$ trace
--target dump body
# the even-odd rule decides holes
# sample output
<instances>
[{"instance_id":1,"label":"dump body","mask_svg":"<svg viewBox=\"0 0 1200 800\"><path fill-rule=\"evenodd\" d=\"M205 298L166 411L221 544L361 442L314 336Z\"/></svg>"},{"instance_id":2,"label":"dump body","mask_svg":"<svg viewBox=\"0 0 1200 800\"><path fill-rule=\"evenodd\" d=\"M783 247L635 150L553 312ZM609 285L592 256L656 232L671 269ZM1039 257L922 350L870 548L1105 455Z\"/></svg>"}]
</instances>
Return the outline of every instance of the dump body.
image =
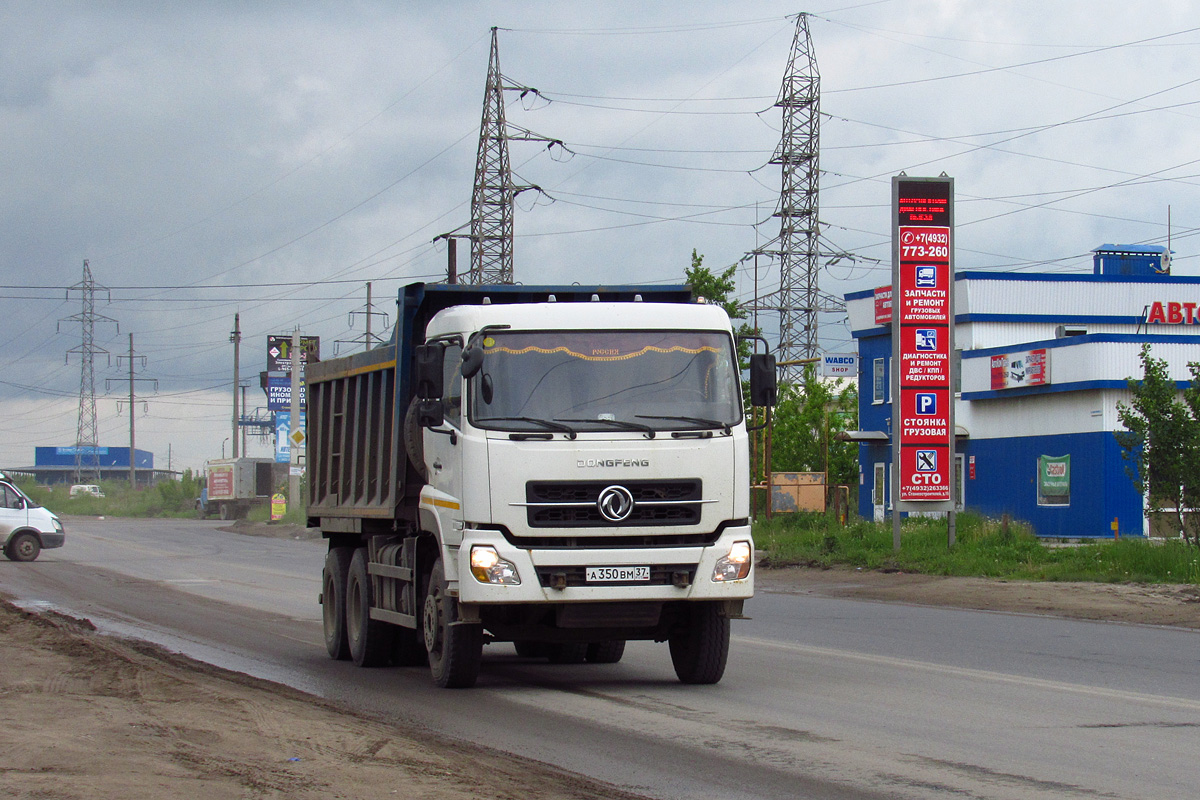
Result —
<instances>
[{"instance_id":1,"label":"dump body","mask_svg":"<svg viewBox=\"0 0 1200 800\"><path fill-rule=\"evenodd\" d=\"M331 541L322 581L326 642L331 655L367 666L417 652L443 687L473 684L482 642L511 641L521 653L561 660L617 661L627 639L669 640L675 669L685 683L715 683L724 671L730 618L737 618L753 589L749 511L749 450L736 349L728 317L719 307L693 303L688 287L462 287L413 284L400 291L397 327L388 345L308 367L307 463L309 523Z\"/></svg>"}]
</instances>

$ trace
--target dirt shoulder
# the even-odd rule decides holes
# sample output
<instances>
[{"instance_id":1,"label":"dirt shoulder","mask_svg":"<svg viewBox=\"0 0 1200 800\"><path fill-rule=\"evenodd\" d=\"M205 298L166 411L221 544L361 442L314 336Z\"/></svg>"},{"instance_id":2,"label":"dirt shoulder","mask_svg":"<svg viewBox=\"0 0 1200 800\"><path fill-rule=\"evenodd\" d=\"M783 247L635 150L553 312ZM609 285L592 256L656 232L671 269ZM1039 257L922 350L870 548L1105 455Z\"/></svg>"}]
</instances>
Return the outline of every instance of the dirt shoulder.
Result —
<instances>
[{"instance_id":1,"label":"dirt shoulder","mask_svg":"<svg viewBox=\"0 0 1200 800\"><path fill-rule=\"evenodd\" d=\"M418 797L430 800L477 800L481 798L529 798L545 800L598 800L628 795L543 765L428 735L420 735L362 717L289 688L204 665L153 646L96 634L90 623L56 614L31 614L0 599L0 732L0 797L35 797L59 800L136 800L140 798L349 798Z\"/></svg>"},{"instance_id":2,"label":"dirt shoulder","mask_svg":"<svg viewBox=\"0 0 1200 800\"><path fill-rule=\"evenodd\" d=\"M1006 612L1035 614L1094 620L1200 629L1200 586L1008 581L880 572L840 568L830 569L788 568L758 571L756 580L759 591L805 594Z\"/></svg>"}]
</instances>

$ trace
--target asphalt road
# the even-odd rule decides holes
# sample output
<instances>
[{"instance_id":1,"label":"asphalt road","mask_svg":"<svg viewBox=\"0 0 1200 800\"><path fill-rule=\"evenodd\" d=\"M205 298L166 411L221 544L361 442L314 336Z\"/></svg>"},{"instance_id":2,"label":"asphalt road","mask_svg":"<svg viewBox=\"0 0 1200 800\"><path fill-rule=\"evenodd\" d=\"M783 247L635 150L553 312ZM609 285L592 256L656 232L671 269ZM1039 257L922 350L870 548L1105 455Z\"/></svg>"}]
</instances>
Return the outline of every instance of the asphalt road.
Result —
<instances>
[{"instance_id":1,"label":"asphalt road","mask_svg":"<svg viewBox=\"0 0 1200 800\"><path fill-rule=\"evenodd\" d=\"M218 531L219 523L194 521L70 520L66 549L46 551L33 565L0 561L0 588L30 604L45 603L98 622L102 628L141 636L201 659L292 685L378 717L521 754L655 798L1179 798L1193 796L1200 752L1200 634L1187 631L761 592L746 608L753 620L737 622L726 679L713 688L678 685L664 644L631 643L619 665L556 666L519 659L508 645L488 646L479 687L465 691L437 690L423 668L363 670L325 657L316 600L325 543L252 537Z\"/></svg>"}]
</instances>

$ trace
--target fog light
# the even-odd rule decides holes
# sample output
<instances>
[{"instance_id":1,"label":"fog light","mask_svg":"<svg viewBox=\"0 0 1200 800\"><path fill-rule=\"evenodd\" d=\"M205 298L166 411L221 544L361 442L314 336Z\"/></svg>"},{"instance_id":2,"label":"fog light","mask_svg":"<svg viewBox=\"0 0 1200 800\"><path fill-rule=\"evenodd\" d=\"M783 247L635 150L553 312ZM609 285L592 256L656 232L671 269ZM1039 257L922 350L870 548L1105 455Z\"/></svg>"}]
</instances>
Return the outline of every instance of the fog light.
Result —
<instances>
[{"instance_id":1,"label":"fog light","mask_svg":"<svg viewBox=\"0 0 1200 800\"><path fill-rule=\"evenodd\" d=\"M753 551L749 541L737 541L731 546L728 554L717 561L711 580L715 582L721 582L744 579L749 575L751 567Z\"/></svg>"},{"instance_id":2,"label":"fog light","mask_svg":"<svg viewBox=\"0 0 1200 800\"><path fill-rule=\"evenodd\" d=\"M470 557L471 572L478 582L503 585L519 585L521 581L514 564L501 558L495 548L489 545L477 545L472 547Z\"/></svg>"}]
</instances>

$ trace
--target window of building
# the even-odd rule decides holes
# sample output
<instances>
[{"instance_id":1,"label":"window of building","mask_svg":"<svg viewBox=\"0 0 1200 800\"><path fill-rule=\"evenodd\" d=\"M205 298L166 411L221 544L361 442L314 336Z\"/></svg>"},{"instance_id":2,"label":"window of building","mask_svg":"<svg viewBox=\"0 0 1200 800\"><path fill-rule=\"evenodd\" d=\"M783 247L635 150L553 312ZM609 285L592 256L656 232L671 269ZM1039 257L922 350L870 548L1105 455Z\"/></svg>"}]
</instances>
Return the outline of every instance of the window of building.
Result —
<instances>
[{"instance_id":1,"label":"window of building","mask_svg":"<svg viewBox=\"0 0 1200 800\"><path fill-rule=\"evenodd\" d=\"M875 358L873 364L873 393L872 404L881 404L885 402L888 394L887 388L886 361L884 358Z\"/></svg>"}]
</instances>

